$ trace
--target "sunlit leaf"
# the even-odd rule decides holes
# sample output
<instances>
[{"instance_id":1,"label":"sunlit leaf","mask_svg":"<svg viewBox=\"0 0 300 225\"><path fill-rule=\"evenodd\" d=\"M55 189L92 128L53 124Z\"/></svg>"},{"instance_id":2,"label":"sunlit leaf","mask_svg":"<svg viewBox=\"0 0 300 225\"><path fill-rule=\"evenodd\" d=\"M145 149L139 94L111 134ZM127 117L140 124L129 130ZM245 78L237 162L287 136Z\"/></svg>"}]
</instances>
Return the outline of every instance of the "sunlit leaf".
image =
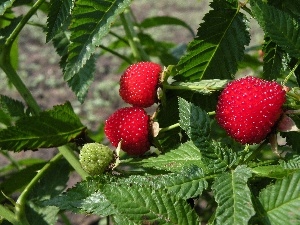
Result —
<instances>
[{"instance_id":1,"label":"sunlit leaf","mask_svg":"<svg viewBox=\"0 0 300 225\"><path fill-rule=\"evenodd\" d=\"M230 1L216 0L211 3L212 10L203 17L204 22L200 26L197 33L197 37L189 44L187 52L180 60L178 64L179 72L175 79L182 81L192 81L204 79L231 79L234 75L238 68L238 62L243 59L244 51L245 50L244 46L249 44L250 39L246 24L246 20L243 14L239 12L239 1Z\"/></svg>"},{"instance_id":2,"label":"sunlit leaf","mask_svg":"<svg viewBox=\"0 0 300 225\"><path fill-rule=\"evenodd\" d=\"M247 184L248 179L251 177L251 170L244 166L240 166L230 173L222 174L217 177L212 187L218 207L217 206L214 224L229 225L236 225L247 224L250 219L255 213L251 199L251 192Z\"/></svg>"}]
</instances>

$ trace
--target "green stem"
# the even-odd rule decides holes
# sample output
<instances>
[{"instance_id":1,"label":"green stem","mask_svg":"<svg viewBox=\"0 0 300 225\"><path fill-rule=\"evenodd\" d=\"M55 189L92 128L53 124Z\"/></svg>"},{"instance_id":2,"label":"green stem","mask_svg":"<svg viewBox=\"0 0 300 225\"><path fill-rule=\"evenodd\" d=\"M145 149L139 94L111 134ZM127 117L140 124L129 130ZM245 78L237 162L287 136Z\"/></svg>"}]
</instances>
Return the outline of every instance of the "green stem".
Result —
<instances>
[{"instance_id":1,"label":"green stem","mask_svg":"<svg viewBox=\"0 0 300 225\"><path fill-rule=\"evenodd\" d=\"M213 91L222 90L225 88L223 87L208 87L204 86L190 85L172 85L168 83L163 83L163 87L164 89L175 90L208 90Z\"/></svg>"},{"instance_id":2,"label":"green stem","mask_svg":"<svg viewBox=\"0 0 300 225\"><path fill-rule=\"evenodd\" d=\"M33 114L35 115L39 114L40 110L40 108L32 95L19 76L11 64L9 56L10 53L7 53L6 57L4 51L0 56L0 66L6 74L8 78L12 83L18 91L30 109Z\"/></svg>"},{"instance_id":3,"label":"green stem","mask_svg":"<svg viewBox=\"0 0 300 225\"><path fill-rule=\"evenodd\" d=\"M285 85L293 74L294 74L295 71L298 67L300 63L300 59L297 63L287 76L282 83L282 85Z\"/></svg>"},{"instance_id":4,"label":"green stem","mask_svg":"<svg viewBox=\"0 0 300 225\"><path fill-rule=\"evenodd\" d=\"M163 128L158 132L165 132L171 130L180 126L180 125L181 124L178 123L174 124L168 127Z\"/></svg>"},{"instance_id":5,"label":"green stem","mask_svg":"<svg viewBox=\"0 0 300 225\"><path fill-rule=\"evenodd\" d=\"M12 65L10 60L10 56L11 48L13 43L16 39L23 28L29 20L36 12L41 5L45 0L38 0L31 8L18 24L7 39L0 55L0 66L6 74L9 79L14 85L27 104L34 114L38 114L40 111L40 109L38 105L30 92L24 84L16 72Z\"/></svg>"},{"instance_id":6,"label":"green stem","mask_svg":"<svg viewBox=\"0 0 300 225\"><path fill-rule=\"evenodd\" d=\"M140 41L135 31L134 32L134 27L130 17L130 12L127 10L125 10L124 13L120 14L120 18L122 22L126 35L128 39L129 44L132 50L134 57L139 61L149 61L150 59L149 57L143 49L141 45Z\"/></svg>"},{"instance_id":7,"label":"green stem","mask_svg":"<svg viewBox=\"0 0 300 225\"><path fill-rule=\"evenodd\" d=\"M214 111L210 112L208 112L206 113L210 116L212 116L216 115L216 112Z\"/></svg>"},{"instance_id":8,"label":"green stem","mask_svg":"<svg viewBox=\"0 0 300 225\"><path fill-rule=\"evenodd\" d=\"M23 28L27 23L29 20L36 12L39 8L45 1L46 0L37 0L36 2L30 9L27 13L21 20L13 31L10 36L7 40L5 44L5 45L9 46L13 45L12 44L15 40Z\"/></svg>"},{"instance_id":9,"label":"green stem","mask_svg":"<svg viewBox=\"0 0 300 225\"><path fill-rule=\"evenodd\" d=\"M58 161L62 158L62 154L60 153L54 157L41 169L40 169L36 175L25 188L19 197L16 203L16 215L20 222L21 221L27 221L25 213L25 206L26 200L31 190L34 186L42 177L51 166L52 166Z\"/></svg>"},{"instance_id":10,"label":"green stem","mask_svg":"<svg viewBox=\"0 0 300 225\"><path fill-rule=\"evenodd\" d=\"M80 163L79 162L77 157L72 149L69 145L65 145L58 148L58 149L62 155L66 158L69 163L74 169L81 177L82 179L86 179L89 176L88 173L83 170Z\"/></svg>"},{"instance_id":11,"label":"green stem","mask_svg":"<svg viewBox=\"0 0 300 225\"><path fill-rule=\"evenodd\" d=\"M128 41L116 33L112 31L110 31L109 34L110 34L118 39L123 42L127 45L129 45Z\"/></svg>"},{"instance_id":12,"label":"green stem","mask_svg":"<svg viewBox=\"0 0 300 225\"><path fill-rule=\"evenodd\" d=\"M176 123L167 127L163 128L160 129L159 132L164 132L174 129L181 126L180 125L179 123ZM211 115L215 115L216 114L215 111L211 111L213 112L209 112L206 114Z\"/></svg>"},{"instance_id":13,"label":"green stem","mask_svg":"<svg viewBox=\"0 0 300 225\"><path fill-rule=\"evenodd\" d=\"M122 59L130 64L132 64L132 61L128 58L109 48L105 46L101 45L99 45L99 47L108 52L109 52L114 55Z\"/></svg>"},{"instance_id":14,"label":"green stem","mask_svg":"<svg viewBox=\"0 0 300 225\"><path fill-rule=\"evenodd\" d=\"M19 221L13 212L9 210L9 209L2 205L0 205L0 216L8 221L14 225L26 225L21 222L23 221Z\"/></svg>"}]
</instances>

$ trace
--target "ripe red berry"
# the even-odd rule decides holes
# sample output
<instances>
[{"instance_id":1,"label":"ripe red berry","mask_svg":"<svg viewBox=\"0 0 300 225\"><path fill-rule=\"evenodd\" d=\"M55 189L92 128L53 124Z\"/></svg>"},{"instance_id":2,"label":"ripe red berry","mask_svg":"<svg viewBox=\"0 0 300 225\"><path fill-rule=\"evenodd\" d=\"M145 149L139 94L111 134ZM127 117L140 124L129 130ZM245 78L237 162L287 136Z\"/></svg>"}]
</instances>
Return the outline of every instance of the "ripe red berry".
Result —
<instances>
[{"instance_id":1,"label":"ripe red berry","mask_svg":"<svg viewBox=\"0 0 300 225\"><path fill-rule=\"evenodd\" d=\"M141 155L150 149L149 132L149 117L143 108L137 107L127 107L119 109L115 112L106 120L104 129L107 137L109 139L113 146L117 147L118 143L122 140L121 146L122 150L126 152L130 155Z\"/></svg>"},{"instance_id":2,"label":"ripe red berry","mask_svg":"<svg viewBox=\"0 0 300 225\"><path fill-rule=\"evenodd\" d=\"M243 144L250 144L259 143L266 138L266 136L270 133L272 128L282 113L282 106L286 100L284 88L274 81L267 81L259 78L248 76L229 83L222 92L219 98L216 111L216 119L220 126L224 128L231 137Z\"/></svg>"},{"instance_id":3,"label":"ripe red berry","mask_svg":"<svg viewBox=\"0 0 300 225\"><path fill-rule=\"evenodd\" d=\"M132 65L127 68L124 73L121 77L120 82L120 88L119 93L123 100L131 105L145 108L150 106L157 102L157 90L159 82L159 77L162 70L161 66L159 64L152 62L139 62Z\"/></svg>"}]
</instances>

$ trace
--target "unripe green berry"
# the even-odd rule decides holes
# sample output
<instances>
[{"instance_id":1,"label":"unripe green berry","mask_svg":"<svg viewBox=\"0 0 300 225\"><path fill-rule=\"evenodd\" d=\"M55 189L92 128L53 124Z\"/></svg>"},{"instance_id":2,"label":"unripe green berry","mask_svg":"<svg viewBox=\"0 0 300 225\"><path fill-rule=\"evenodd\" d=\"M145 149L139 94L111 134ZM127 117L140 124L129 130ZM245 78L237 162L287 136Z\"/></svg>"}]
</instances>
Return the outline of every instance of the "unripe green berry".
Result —
<instances>
[{"instance_id":1,"label":"unripe green berry","mask_svg":"<svg viewBox=\"0 0 300 225\"><path fill-rule=\"evenodd\" d=\"M114 155L112 150L106 146L98 143L86 143L82 148L79 155L79 160L81 164L83 169L89 174L93 176L94 175L99 175L103 173L108 167L113 160L114 159Z\"/></svg>"}]
</instances>

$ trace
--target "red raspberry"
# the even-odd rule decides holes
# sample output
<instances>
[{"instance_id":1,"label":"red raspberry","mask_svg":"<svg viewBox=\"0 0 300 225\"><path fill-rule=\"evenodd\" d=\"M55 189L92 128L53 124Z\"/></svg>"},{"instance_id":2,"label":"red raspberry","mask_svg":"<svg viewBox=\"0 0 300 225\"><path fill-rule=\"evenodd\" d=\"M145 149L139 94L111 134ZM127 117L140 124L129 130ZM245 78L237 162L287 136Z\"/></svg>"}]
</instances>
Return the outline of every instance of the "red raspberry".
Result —
<instances>
[{"instance_id":1,"label":"red raspberry","mask_svg":"<svg viewBox=\"0 0 300 225\"><path fill-rule=\"evenodd\" d=\"M282 106L286 100L284 88L274 81L266 81L252 76L248 76L229 83L225 88L219 97L216 112L216 119L220 126L224 128L231 137L243 144L250 144L259 143L266 138L266 136L270 133L272 128L282 113Z\"/></svg>"},{"instance_id":2,"label":"red raspberry","mask_svg":"<svg viewBox=\"0 0 300 225\"><path fill-rule=\"evenodd\" d=\"M121 77L120 82L120 88L119 93L123 100L131 105L146 108L152 105L157 102L157 91L159 80L160 73L163 71L160 65L153 62L139 62L130 66L129 66Z\"/></svg>"},{"instance_id":3,"label":"red raspberry","mask_svg":"<svg viewBox=\"0 0 300 225\"><path fill-rule=\"evenodd\" d=\"M104 129L107 137L109 139L113 146L117 147L118 143L122 140L121 146L122 150L126 152L130 155L141 155L150 149L149 132L149 117L143 108L137 107L127 107L119 109L115 112L106 120Z\"/></svg>"}]
</instances>

